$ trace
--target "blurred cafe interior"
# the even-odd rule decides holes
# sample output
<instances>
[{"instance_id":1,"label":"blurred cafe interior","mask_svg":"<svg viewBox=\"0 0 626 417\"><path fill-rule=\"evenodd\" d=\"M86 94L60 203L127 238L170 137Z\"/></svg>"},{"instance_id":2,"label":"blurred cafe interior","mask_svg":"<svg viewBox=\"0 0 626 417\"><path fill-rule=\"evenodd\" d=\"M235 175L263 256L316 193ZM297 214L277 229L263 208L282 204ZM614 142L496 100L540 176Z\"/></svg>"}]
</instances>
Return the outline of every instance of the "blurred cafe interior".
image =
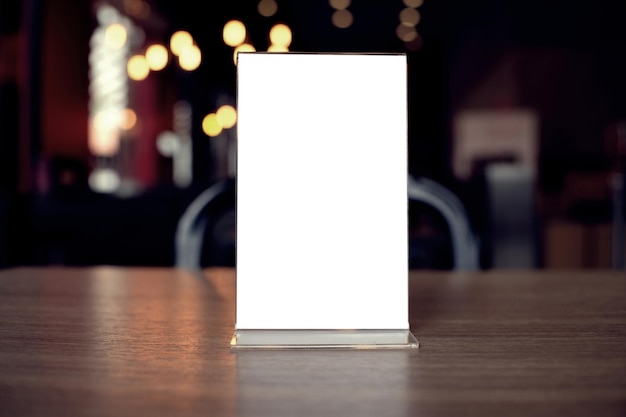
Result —
<instances>
[{"instance_id":1,"label":"blurred cafe interior","mask_svg":"<svg viewBox=\"0 0 626 417\"><path fill-rule=\"evenodd\" d=\"M460 202L476 243L478 268L624 268L624 168L626 146L626 1L549 0L237 0L202 2L187 0L3 0L0 4L0 267L31 265L126 265L171 266L177 263L175 238L183 213L204 190L235 178L237 119L236 86L236 55L237 51L397 53L406 54L408 63L408 175L434 182ZM418 200L409 202L409 268L454 269L451 226L437 208ZM203 237L202 265L235 265L234 234L236 223L233 192L214 202Z\"/></svg>"}]
</instances>

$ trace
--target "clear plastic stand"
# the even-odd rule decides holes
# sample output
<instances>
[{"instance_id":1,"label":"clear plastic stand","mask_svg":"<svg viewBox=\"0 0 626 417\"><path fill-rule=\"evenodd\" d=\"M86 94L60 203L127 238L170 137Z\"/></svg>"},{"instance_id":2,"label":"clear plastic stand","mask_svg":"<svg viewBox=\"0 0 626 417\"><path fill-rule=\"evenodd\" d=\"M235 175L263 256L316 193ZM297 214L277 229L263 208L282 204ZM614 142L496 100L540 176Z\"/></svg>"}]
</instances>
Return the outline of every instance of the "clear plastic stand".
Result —
<instances>
[{"instance_id":1,"label":"clear plastic stand","mask_svg":"<svg viewBox=\"0 0 626 417\"><path fill-rule=\"evenodd\" d=\"M231 350L235 351L246 349L411 349L416 348L420 345L414 335L408 330L299 330L235 330L231 343Z\"/></svg>"}]
</instances>

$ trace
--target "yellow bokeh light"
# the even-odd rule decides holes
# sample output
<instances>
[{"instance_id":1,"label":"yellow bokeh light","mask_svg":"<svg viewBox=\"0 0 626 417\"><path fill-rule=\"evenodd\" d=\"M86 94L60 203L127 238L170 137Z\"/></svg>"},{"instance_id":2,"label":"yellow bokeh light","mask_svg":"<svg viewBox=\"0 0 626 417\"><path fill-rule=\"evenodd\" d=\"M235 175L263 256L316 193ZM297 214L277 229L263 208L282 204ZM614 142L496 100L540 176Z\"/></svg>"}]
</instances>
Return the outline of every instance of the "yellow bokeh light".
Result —
<instances>
[{"instance_id":1,"label":"yellow bokeh light","mask_svg":"<svg viewBox=\"0 0 626 417\"><path fill-rule=\"evenodd\" d=\"M179 64L184 70L188 71L192 71L198 68L201 62L202 57L200 49L195 45L191 45L184 48L181 52L179 56Z\"/></svg>"},{"instance_id":2,"label":"yellow bokeh light","mask_svg":"<svg viewBox=\"0 0 626 417\"><path fill-rule=\"evenodd\" d=\"M216 114L218 122L226 129L233 127L236 123L237 119L237 114L236 110L233 106L229 105L223 105L217 110Z\"/></svg>"},{"instance_id":3,"label":"yellow bokeh light","mask_svg":"<svg viewBox=\"0 0 626 417\"><path fill-rule=\"evenodd\" d=\"M129 76L132 80L139 81L144 79L148 76L150 69L147 62L145 56L141 55L134 55L128 60L127 67L127 71Z\"/></svg>"},{"instance_id":4,"label":"yellow bokeh light","mask_svg":"<svg viewBox=\"0 0 626 417\"><path fill-rule=\"evenodd\" d=\"M164 45L158 44L153 44L148 47L145 54L147 62L151 70L156 71L162 70L167 65L168 61L168 52Z\"/></svg>"},{"instance_id":5,"label":"yellow bokeh light","mask_svg":"<svg viewBox=\"0 0 626 417\"><path fill-rule=\"evenodd\" d=\"M270 29L269 36L271 44L274 45L287 47L291 44L292 38L292 34L291 30L287 25L283 24L276 24Z\"/></svg>"},{"instance_id":6,"label":"yellow bokeh light","mask_svg":"<svg viewBox=\"0 0 626 417\"><path fill-rule=\"evenodd\" d=\"M121 114L120 121L119 120L120 126L123 130L130 130L136 125L137 121L137 116L134 110L129 108L125 108Z\"/></svg>"},{"instance_id":7,"label":"yellow bokeh light","mask_svg":"<svg viewBox=\"0 0 626 417\"><path fill-rule=\"evenodd\" d=\"M331 18L333 25L339 28L347 28L352 25L353 21L353 16L350 11L343 9L345 10L337 10L333 13Z\"/></svg>"},{"instance_id":8,"label":"yellow bokeh light","mask_svg":"<svg viewBox=\"0 0 626 417\"><path fill-rule=\"evenodd\" d=\"M406 7L412 8L416 8L420 7L423 3L423 0L403 0L404 3Z\"/></svg>"},{"instance_id":9,"label":"yellow bokeh light","mask_svg":"<svg viewBox=\"0 0 626 417\"><path fill-rule=\"evenodd\" d=\"M226 45L233 47L236 47L240 45L245 41L246 35L246 30L245 26L241 21L237 20L231 20L224 25L223 32L223 39Z\"/></svg>"},{"instance_id":10,"label":"yellow bokeh light","mask_svg":"<svg viewBox=\"0 0 626 417\"><path fill-rule=\"evenodd\" d=\"M421 16L419 12L414 8L405 8L400 12L399 17L400 23L406 26L415 26L421 21Z\"/></svg>"},{"instance_id":11,"label":"yellow bokeh light","mask_svg":"<svg viewBox=\"0 0 626 417\"><path fill-rule=\"evenodd\" d=\"M202 124L202 128L204 133L209 136L213 137L217 136L222 132L223 128L218 118L216 113L210 113L203 118Z\"/></svg>"},{"instance_id":12,"label":"yellow bokeh light","mask_svg":"<svg viewBox=\"0 0 626 417\"><path fill-rule=\"evenodd\" d=\"M107 47L114 49L119 49L123 47L126 43L128 35L127 31L125 26L119 23L115 23L108 26L105 31L105 43Z\"/></svg>"},{"instance_id":13,"label":"yellow bokeh light","mask_svg":"<svg viewBox=\"0 0 626 417\"><path fill-rule=\"evenodd\" d=\"M235 48L233 54L233 60L235 65L237 65L237 54L240 52L255 52L256 50L253 45L245 43L244 43Z\"/></svg>"},{"instance_id":14,"label":"yellow bokeh light","mask_svg":"<svg viewBox=\"0 0 626 417\"><path fill-rule=\"evenodd\" d=\"M170 48L173 54L179 56L181 52L184 48L188 46L193 45L193 38L190 33L181 30L176 32L171 36L170 41Z\"/></svg>"},{"instance_id":15,"label":"yellow bokeh light","mask_svg":"<svg viewBox=\"0 0 626 417\"><path fill-rule=\"evenodd\" d=\"M400 40L404 41L405 42L411 42L417 38L418 34L414 27L407 26L402 24L399 24L396 30L396 34Z\"/></svg>"},{"instance_id":16,"label":"yellow bokeh light","mask_svg":"<svg viewBox=\"0 0 626 417\"><path fill-rule=\"evenodd\" d=\"M259 13L260 14L265 17L269 17L274 15L277 12L278 6L275 0L261 0L258 4L257 8Z\"/></svg>"},{"instance_id":17,"label":"yellow bokeh light","mask_svg":"<svg viewBox=\"0 0 626 417\"><path fill-rule=\"evenodd\" d=\"M343 10L347 9L350 5L351 1L349 0L329 0L329 3L331 7L337 10Z\"/></svg>"},{"instance_id":18,"label":"yellow bokeh light","mask_svg":"<svg viewBox=\"0 0 626 417\"><path fill-rule=\"evenodd\" d=\"M289 51L289 48L285 46L281 45L273 45L273 44L268 47L267 51L270 52L274 53L287 52Z\"/></svg>"}]
</instances>

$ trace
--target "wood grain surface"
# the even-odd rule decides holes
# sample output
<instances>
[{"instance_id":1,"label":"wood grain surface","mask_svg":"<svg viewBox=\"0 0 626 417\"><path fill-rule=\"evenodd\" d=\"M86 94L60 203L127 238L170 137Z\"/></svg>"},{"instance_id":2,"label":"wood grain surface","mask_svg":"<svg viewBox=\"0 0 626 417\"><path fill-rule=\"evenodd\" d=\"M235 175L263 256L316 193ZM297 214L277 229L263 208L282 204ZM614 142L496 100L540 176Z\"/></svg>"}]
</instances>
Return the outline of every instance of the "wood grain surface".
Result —
<instances>
[{"instance_id":1,"label":"wood grain surface","mask_svg":"<svg viewBox=\"0 0 626 417\"><path fill-rule=\"evenodd\" d=\"M438 272L412 272L410 278L410 327L421 343L418 350L331 350L231 351L229 343L234 329L235 297L235 271L228 269L208 269L201 274L166 268L53 268L13 268L0 271L0 416L14 416L358 416L626 416L626 275L610 271L496 272L465 274Z\"/></svg>"}]
</instances>

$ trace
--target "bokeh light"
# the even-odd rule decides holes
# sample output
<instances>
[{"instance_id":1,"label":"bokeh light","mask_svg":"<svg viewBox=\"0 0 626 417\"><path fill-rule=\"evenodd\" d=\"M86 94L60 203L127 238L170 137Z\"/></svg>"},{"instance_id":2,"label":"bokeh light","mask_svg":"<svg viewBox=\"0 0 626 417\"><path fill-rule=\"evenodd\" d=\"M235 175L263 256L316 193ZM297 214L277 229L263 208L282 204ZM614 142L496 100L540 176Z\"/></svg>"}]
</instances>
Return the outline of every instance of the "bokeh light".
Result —
<instances>
[{"instance_id":1,"label":"bokeh light","mask_svg":"<svg viewBox=\"0 0 626 417\"><path fill-rule=\"evenodd\" d=\"M282 46L287 47L291 44L292 38L292 32L290 28L284 24L280 23L273 26L270 31L269 34L270 41L272 45Z\"/></svg>"},{"instance_id":2,"label":"bokeh light","mask_svg":"<svg viewBox=\"0 0 626 417\"><path fill-rule=\"evenodd\" d=\"M275 0L261 0L258 4L258 10L259 14L265 17L271 17L277 12L278 6Z\"/></svg>"},{"instance_id":3,"label":"bokeh light","mask_svg":"<svg viewBox=\"0 0 626 417\"><path fill-rule=\"evenodd\" d=\"M401 24L399 24L396 30L396 34L401 41L406 42L411 42L415 40L418 36L418 34L415 28Z\"/></svg>"},{"instance_id":4,"label":"bokeh light","mask_svg":"<svg viewBox=\"0 0 626 417\"><path fill-rule=\"evenodd\" d=\"M99 24L105 26L114 23L119 23L118 20L119 14L117 10L113 7L107 4L103 4L96 7L96 17Z\"/></svg>"},{"instance_id":5,"label":"bokeh light","mask_svg":"<svg viewBox=\"0 0 626 417\"><path fill-rule=\"evenodd\" d=\"M170 48L173 54L179 56L181 52L184 48L188 46L193 45L193 38L189 32L181 30L176 32L171 36L170 41Z\"/></svg>"},{"instance_id":6,"label":"bokeh light","mask_svg":"<svg viewBox=\"0 0 626 417\"><path fill-rule=\"evenodd\" d=\"M333 25L339 28L347 28L351 26L353 22L353 17L352 13L348 10L342 9L344 10L337 10L333 13L331 18Z\"/></svg>"},{"instance_id":7,"label":"bokeh light","mask_svg":"<svg viewBox=\"0 0 626 417\"><path fill-rule=\"evenodd\" d=\"M348 8L350 6L351 0L329 0L329 3L331 7L337 10L344 10Z\"/></svg>"},{"instance_id":8,"label":"bokeh light","mask_svg":"<svg viewBox=\"0 0 626 417\"><path fill-rule=\"evenodd\" d=\"M421 21L421 16L419 12L414 8L405 8L400 12L399 17L400 23L406 26L415 26Z\"/></svg>"},{"instance_id":9,"label":"bokeh light","mask_svg":"<svg viewBox=\"0 0 626 417\"><path fill-rule=\"evenodd\" d=\"M198 68L200 64L202 59L202 55L200 49L195 45L188 45L182 49L179 58L179 64L181 68L187 71L192 71Z\"/></svg>"},{"instance_id":10,"label":"bokeh light","mask_svg":"<svg viewBox=\"0 0 626 417\"><path fill-rule=\"evenodd\" d=\"M255 52L256 50L253 45L245 43L244 43L235 48L233 52L233 61L236 66L237 64L237 54L240 52Z\"/></svg>"},{"instance_id":11,"label":"bokeh light","mask_svg":"<svg viewBox=\"0 0 626 417\"><path fill-rule=\"evenodd\" d=\"M403 4L404 3L406 7L413 8L417 8L423 5L423 0L403 0Z\"/></svg>"},{"instance_id":12,"label":"bokeh light","mask_svg":"<svg viewBox=\"0 0 626 417\"><path fill-rule=\"evenodd\" d=\"M130 15L140 19L146 19L150 14L150 5L146 1L142 0L124 0L124 10Z\"/></svg>"},{"instance_id":13,"label":"bokeh light","mask_svg":"<svg viewBox=\"0 0 626 417\"><path fill-rule=\"evenodd\" d=\"M119 123L120 127L124 130L129 130L136 126L137 122L137 117L136 113L133 109L127 108L121 112Z\"/></svg>"},{"instance_id":14,"label":"bokeh light","mask_svg":"<svg viewBox=\"0 0 626 417\"><path fill-rule=\"evenodd\" d=\"M158 44L153 44L147 48L145 56L150 69L154 71L158 71L164 69L168 62L168 52L164 45Z\"/></svg>"},{"instance_id":15,"label":"bokeh light","mask_svg":"<svg viewBox=\"0 0 626 417\"><path fill-rule=\"evenodd\" d=\"M223 128L218 118L216 113L210 113L203 118L202 125L203 132L208 136L213 137L218 136L222 132Z\"/></svg>"},{"instance_id":16,"label":"bokeh light","mask_svg":"<svg viewBox=\"0 0 626 417\"><path fill-rule=\"evenodd\" d=\"M137 81L143 80L149 75L150 69L145 56L141 55L134 55L128 60L127 69L128 74L130 79Z\"/></svg>"},{"instance_id":17,"label":"bokeh light","mask_svg":"<svg viewBox=\"0 0 626 417\"><path fill-rule=\"evenodd\" d=\"M88 181L91 189L97 192L107 193L111 193L117 191L120 186L121 182L119 174L115 170L111 168L95 168L89 176Z\"/></svg>"},{"instance_id":18,"label":"bokeh light","mask_svg":"<svg viewBox=\"0 0 626 417\"><path fill-rule=\"evenodd\" d=\"M128 35L127 30L125 26L119 23L114 23L106 27L105 34L105 45L112 49L119 49L123 47L126 43Z\"/></svg>"},{"instance_id":19,"label":"bokeh light","mask_svg":"<svg viewBox=\"0 0 626 417\"><path fill-rule=\"evenodd\" d=\"M246 35L246 27L241 21L237 20L230 20L224 25L223 32L223 39L226 45L233 47L236 47L240 45L245 41Z\"/></svg>"},{"instance_id":20,"label":"bokeh light","mask_svg":"<svg viewBox=\"0 0 626 417\"><path fill-rule=\"evenodd\" d=\"M168 157L175 155L181 148L180 141L179 137L174 132L166 131L159 134L156 141L156 145L157 149L161 155Z\"/></svg>"},{"instance_id":21,"label":"bokeh light","mask_svg":"<svg viewBox=\"0 0 626 417\"><path fill-rule=\"evenodd\" d=\"M113 110L98 111L94 116L90 118L89 129L90 128L88 145L92 154L100 156L111 156L117 153L119 148L120 136L119 130L120 122L120 112Z\"/></svg>"},{"instance_id":22,"label":"bokeh light","mask_svg":"<svg viewBox=\"0 0 626 417\"><path fill-rule=\"evenodd\" d=\"M275 53L288 52L289 50L289 48L285 46L279 45L270 45L267 50L268 52Z\"/></svg>"},{"instance_id":23,"label":"bokeh light","mask_svg":"<svg viewBox=\"0 0 626 417\"><path fill-rule=\"evenodd\" d=\"M218 122L226 129L233 127L236 123L237 119L237 114L236 110L233 106L229 105L223 105L217 110L216 114Z\"/></svg>"}]
</instances>

